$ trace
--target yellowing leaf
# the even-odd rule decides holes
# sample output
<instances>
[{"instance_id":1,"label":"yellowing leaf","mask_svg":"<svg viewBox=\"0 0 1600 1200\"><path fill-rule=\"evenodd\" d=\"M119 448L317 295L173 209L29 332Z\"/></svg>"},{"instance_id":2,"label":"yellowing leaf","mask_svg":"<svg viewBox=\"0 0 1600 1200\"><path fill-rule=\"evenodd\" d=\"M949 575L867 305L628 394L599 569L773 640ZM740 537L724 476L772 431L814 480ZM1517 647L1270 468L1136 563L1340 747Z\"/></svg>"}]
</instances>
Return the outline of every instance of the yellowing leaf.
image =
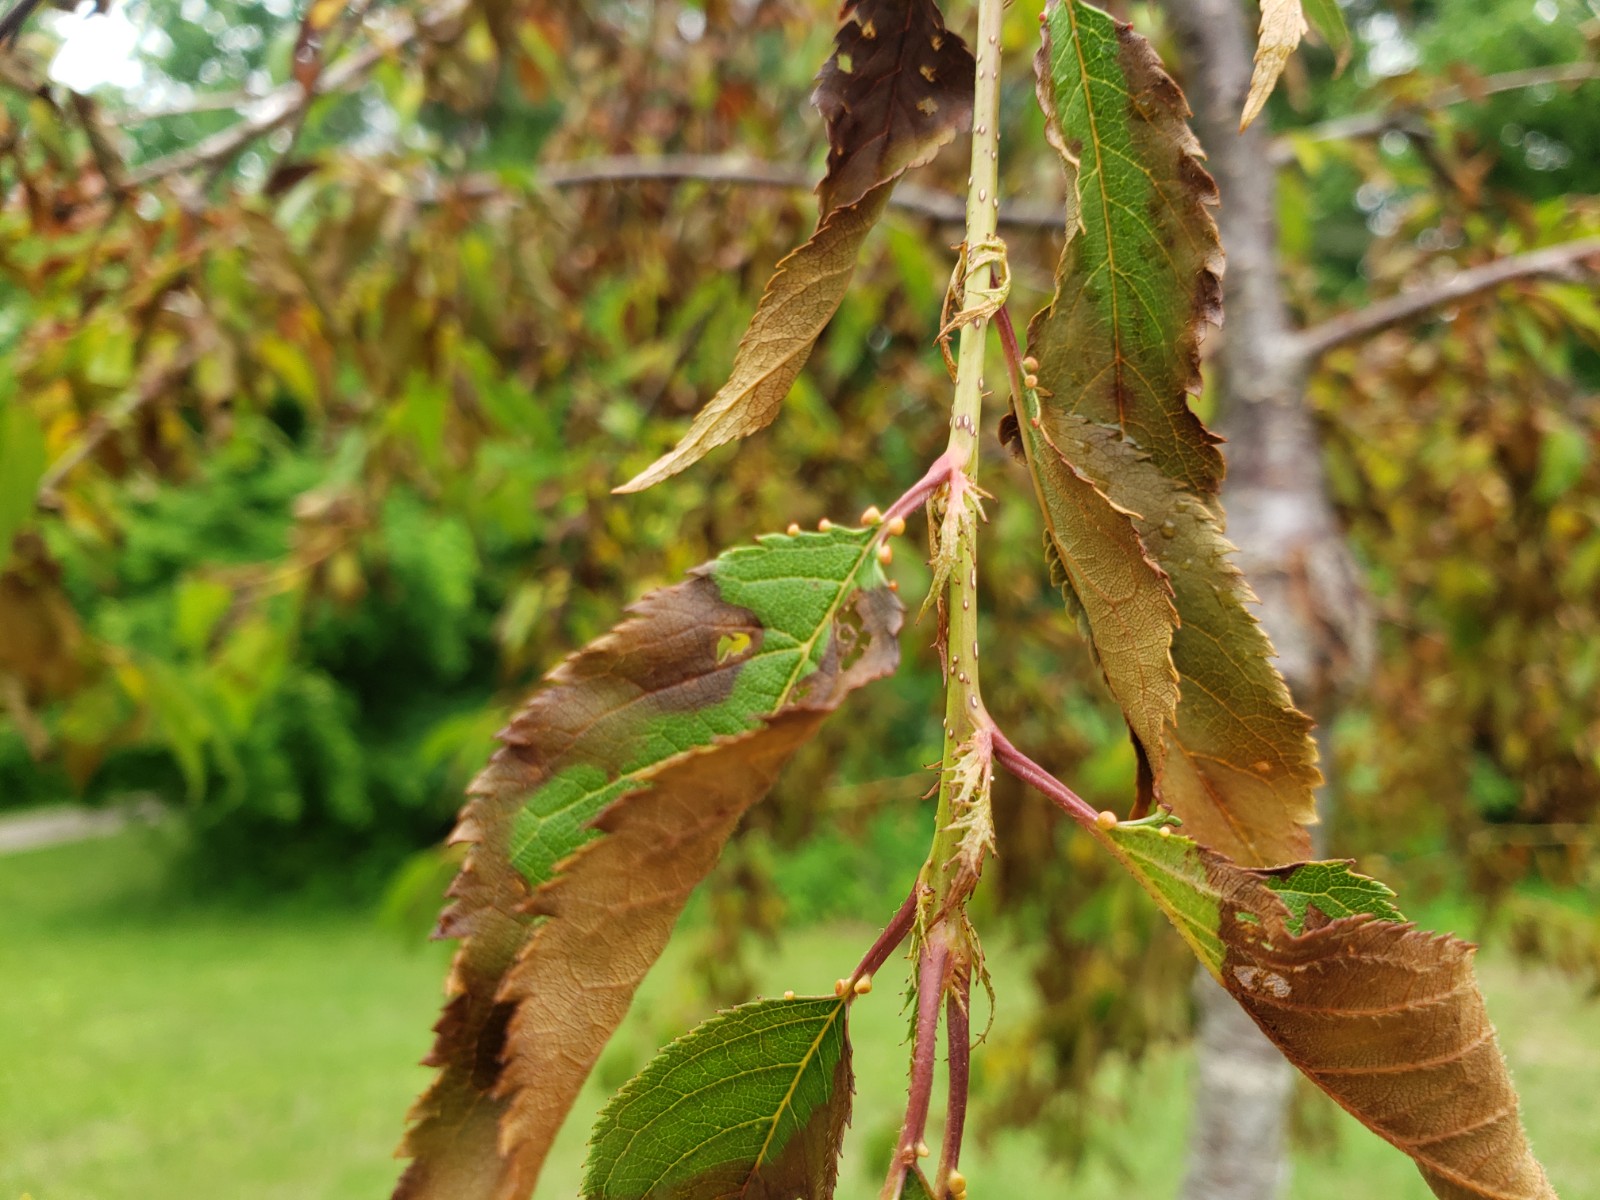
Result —
<instances>
[{"instance_id":1,"label":"yellowing leaf","mask_svg":"<svg viewBox=\"0 0 1600 1200\"><path fill-rule=\"evenodd\" d=\"M415 1107L404 1151L414 1158L395 1194L408 1200L460 1200L527 1196L569 1107L693 890L710 870L738 820L769 788L782 765L852 689L893 669L901 609L883 579L869 531L834 530L769 538L723 555L683 584L648 595L623 624L558 668L500 736L504 744L474 783L453 840L469 848L440 931L462 939L430 1063L443 1070ZM726 653L747 638L743 654Z\"/></svg>"},{"instance_id":2,"label":"yellowing leaf","mask_svg":"<svg viewBox=\"0 0 1600 1200\"><path fill-rule=\"evenodd\" d=\"M1473 947L1452 937L1425 933L1402 921L1385 886L1351 871L1345 862L1305 863L1273 871L1249 871L1188 839L1155 828L1122 825L1097 834L1163 909L1203 963L1292 1062L1352 1115L1413 1158L1431 1189L1443 1200L1555 1200L1555 1194L1525 1137L1516 1096L1472 972Z\"/></svg>"},{"instance_id":3,"label":"yellowing leaf","mask_svg":"<svg viewBox=\"0 0 1600 1200\"><path fill-rule=\"evenodd\" d=\"M1250 86L1240 123L1241 130L1247 127L1259 116L1290 56L1308 30L1299 0L1261 0L1261 15L1258 44Z\"/></svg>"}]
</instances>

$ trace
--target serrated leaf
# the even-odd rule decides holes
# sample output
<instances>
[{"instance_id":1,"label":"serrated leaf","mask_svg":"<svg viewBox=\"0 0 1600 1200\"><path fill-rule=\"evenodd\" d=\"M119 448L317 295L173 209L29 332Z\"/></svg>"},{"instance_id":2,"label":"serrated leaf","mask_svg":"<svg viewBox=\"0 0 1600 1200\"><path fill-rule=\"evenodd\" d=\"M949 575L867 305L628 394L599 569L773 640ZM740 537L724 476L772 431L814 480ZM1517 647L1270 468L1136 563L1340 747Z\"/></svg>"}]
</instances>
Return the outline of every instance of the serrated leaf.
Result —
<instances>
[{"instance_id":1,"label":"serrated leaf","mask_svg":"<svg viewBox=\"0 0 1600 1200\"><path fill-rule=\"evenodd\" d=\"M1064 458L1094 481L1113 503L1129 513L1143 546L1169 576L1180 624L1172 634L1171 655L1180 683L1174 724L1167 727L1163 758L1150 757L1158 796L1180 816L1199 841L1251 866L1271 866L1304 858L1310 852L1306 826L1315 821L1314 793L1320 779L1309 719L1295 709L1282 678L1272 665L1272 645L1247 606L1255 598L1230 558L1233 551L1210 508L1171 479L1112 429L1045 407L1040 410L1041 429ZM1123 629L1096 616L1086 608L1092 639L1103 662L1114 653Z\"/></svg>"},{"instance_id":2,"label":"serrated leaf","mask_svg":"<svg viewBox=\"0 0 1600 1200\"><path fill-rule=\"evenodd\" d=\"M770 426L816 342L845 295L863 242L887 205L895 181L903 172L927 161L970 122L975 62L961 38L946 30L935 0L846 0L832 56L821 71L813 99L825 117L830 141L828 172L819 186L821 213L814 236L780 262L737 350L728 382L703 407L678 445L615 491L639 492L687 468L714 448Z\"/></svg>"},{"instance_id":3,"label":"serrated leaf","mask_svg":"<svg viewBox=\"0 0 1600 1200\"><path fill-rule=\"evenodd\" d=\"M1118 824L1104 835L1111 849L1155 899L1212 975L1221 976L1225 957L1222 910L1229 903L1226 883L1231 876L1208 873L1208 864L1224 862L1226 870L1255 881L1272 892L1283 908L1283 921L1292 934L1302 934L1313 907L1323 920L1364 914L1392 922L1404 919L1390 901L1395 893L1378 881L1354 872L1349 861L1309 862L1268 869L1243 869L1186 836L1162 835L1158 829ZM1247 907L1233 916L1248 923L1258 917Z\"/></svg>"},{"instance_id":4,"label":"serrated leaf","mask_svg":"<svg viewBox=\"0 0 1600 1200\"><path fill-rule=\"evenodd\" d=\"M582 1193L585 1200L697 1200L713 1197L770 1197L776 1200L827 1200L834 1192L841 1139L849 1114L853 1081L845 999L830 996L760 1001L716 1015L666 1048L604 1108L592 1134Z\"/></svg>"},{"instance_id":5,"label":"serrated leaf","mask_svg":"<svg viewBox=\"0 0 1600 1200\"><path fill-rule=\"evenodd\" d=\"M1261 16L1252 77L1240 123L1241 130L1247 127L1259 116L1292 54L1308 30L1300 0L1261 0Z\"/></svg>"},{"instance_id":6,"label":"serrated leaf","mask_svg":"<svg viewBox=\"0 0 1600 1200\"><path fill-rule=\"evenodd\" d=\"M470 846L440 932L462 938L430 1063L443 1071L417 1104L403 1150L414 1158L395 1194L408 1200L527 1196L554 1136L605 1042L620 1022L643 975L662 949L690 892L708 873L741 815L766 792L783 764L851 690L894 669L901 609L880 571L869 530L764 536L694 571L688 582L647 595L624 623L555 670L501 735L503 745L474 783L453 840Z\"/></svg>"},{"instance_id":7,"label":"serrated leaf","mask_svg":"<svg viewBox=\"0 0 1600 1200\"><path fill-rule=\"evenodd\" d=\"M928 161L971 122L975 63L963 40L948 31L935 0L845 0L834 52L819 73L812 100L826 121L830 145L826 176L818 188L823 212L857 202L874 187Z\"/></svg>"},{"instance_id":8,"label":"serrated leaf","mask_svg":"<svg viewBox=\"0 0 1600 1200\"><path fill-rule=\"evenodd\" d=\"M1223 256L1211 210L1218 200L1215 184L1203 167L1200 147L1186 124L1189 107L1146 40L1107 14L1078 0L1050 0L1036 67L1039 99L1067 175L1066 243L1057 269L1055 297L1030 325L1029 337L1047 407L1116 426L1167 474L1206 498L1216 493L1224 470L1216 441L1189 408L1188 397L1200 389L1199 340L1204 323L1220 321Z\"/></svg>"},{"instance_id":9,"label":"serrated leaf","mask_svg":"<svg viewBox=\"0 0 1600 1200\"><path fill-rule=\"evenodd\" d=\"M35 415L14 400L0 401L0 570L4 569L9 561L14 536L34 511L38 486L46 468L47 450L43 431Z\"/></svg>"},{"instance_id":10,"label":"serrated leaf","mask_svg":"<svg viewBox=\"0 0 1600 1200\"><path fill-rule=\"evenodd\" d=\"M1296 935L1303 933L1308 922L1314 922L1318 917L1335 919L1366 914L1383 920L1400 921L1404 917L1391 902L1395 893L1380 881L1351 872L1352 861L1310 862L1262 870L1257 873L1288 910L1287 927Z\"/></svg>"},{"instance_id":11,"label":"serrated leaf","mask_svg":"<svg viewBox=\"0 0 1600 1200\"><path fill-rule=\"evenodd\" d=\"M1071 593L1086 616L1093 645L1149 764L1148 789L1182 816L1201 840L1250 865L1273 865L1306 857L1319 775L1309 727L1271 663L1272 647L1245 605L1255 599L1234 566L1213 504L1223 471L1216 441L1189 409L1189 395L1199 387L1198 344L1203 325L1220 319L1221 252L1210 210L1217 195L1187 124L1188 107L1146 41L1118 21L1079 0L1051 0L1036 66L1041 103L1068 174L1067 241L1058 270L1056 296L1030 325L1030 350L1038 360L1039 388L1026 394L1019 433L1037 483L1059 457L1130 518L1140 558L1151 558L1170 580L1178 621L1169 643L1178 686L1175 710L1164 686L1151 689L1154 635L1128 646L1125 615L1091 601L1075 579ZM1105 510L1063 505L1057 500L1047 515L1066 571L1068 543L1104 545ZM1117 529L1124 555L1131 554L1125 531ZM1048 483L1039 486L1049 511Z\"/></svg>"},{"instance_id":12,"label":"serrated leaf","mask_svg":"<svg viewBox=\"0 0 1600 1200\"><path fill-rule=\"evenodd\" d=\"M1153 827L1117 826L1098 835L1149 892L1212 973L1298 1069L1368 1127L1412 1157L1432 1191L1444 1200L1554 1200L1555 1196L1526 1139L1511 1082L1472 972L1473 947L1452 937L1425 933L1402 921L1385 886L1352 872L1346 862L1309 863L1269 872L1245 869L1185 837L1165 835Z\"/></svg>"},{"instance_id":13,"label":"serrated leaf","mask_svg":"<svg viewBox=\"0 0 1600 1200\"><path fill-rule=\"evenodd\" d=\"M1158 775L1164 766L1166 732L1175 723L1180 684L1170 653L1178 616L1165 572L1152 561L1135 526L1133 514L1113 503L1095 483L1064 458L1043 427L1037 395L1029 390L1023 399L1028 410L1019 426L1020 438L1046 524L1047 554L1053 579L1093 633L1093 644L1108 684Z\"/></svg>"}]
</instances>

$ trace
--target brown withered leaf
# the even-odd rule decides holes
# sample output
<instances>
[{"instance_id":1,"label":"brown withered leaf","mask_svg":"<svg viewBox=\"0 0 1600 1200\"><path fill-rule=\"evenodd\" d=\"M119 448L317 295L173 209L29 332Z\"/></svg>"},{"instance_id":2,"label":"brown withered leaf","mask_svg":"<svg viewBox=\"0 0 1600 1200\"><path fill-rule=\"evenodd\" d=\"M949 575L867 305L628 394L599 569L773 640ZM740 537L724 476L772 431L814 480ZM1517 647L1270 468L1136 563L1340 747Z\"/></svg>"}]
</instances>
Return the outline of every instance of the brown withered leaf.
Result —
<instances>
[{"instance_id":1,"label":"brown withered leaf","mask_svg":"<svg viewBox=\"0 0 1600 1200\"><path fill-rule=\"evenodd\" d=\"M615 491L622 493L642 491L687 468L717 446L749 436L771 424L818 338L839 307L853 274L860 248L886 206L893 184L881 184L853 205L832 211L822 220L811 239L780 261L735 355L729 379L696 415L691 427L673 449Z\"/></svg>"},{"instance_id":2,"label":"brown withered leaf","mask_svg":"<svg viewBox=\"0 0 1600 1200\"><path fill-rule=\"evenodd\" d=\"M894 669L900 609L880 570L869 531L837 530L762 538L697 570L688 582L646 596L627 621L558 668L500 736L505 744L474 783L453 840L470 847L440 933L461 938L430 1063L442 1072L415 1107L403 1151L414 1159L397 1186L396 1200L515 1200L530 1194L551 1141L605 1042L620 1021L641 978L663 947L689 893L711 868L738 819L769 788L782 764L851 690Z\"/></svg>"},{"instance_id":3,"label":"brown withered leaf","mask_svg":"<svg viewBox=\"0 0 1600 1200\"><path fill-rule=\"evenodd\" d=\"M736 353L728 382L703 407L678 445L614 491L639 492L687 468L717 446L749 436L771 424L824 328L832 318L847 290L862 243L886 207L895 181L907 170L926 162L971 121L974 60L961 38L947 31L934 0L846 0L833 55L820 73L814 99L827 123L830 142L829 170L819 187L821 214L813 237L779 263Z\"/></svg>"},{"instance_id":4,"label":"brown withered leaf","mask_svg":"<svg viewBox=\"0 0 1600 1200\"><path fill-rule=\"evenodd\" d=\"M1134 523L1136 515L1114 503L1096 483L1065 458L1043 426L1037 394L1028 389L1023 398L1025 417L1011 427L1019 436L1045 521L1047 539L1064 576L1063 594L1080 607L1104 675L1143 754L1145 769L1159 775L1164 768L1167 731L1175 724L1180 682L1170 654L1178 618L1166 572L1152 560Z\"/></svg>"},{"instance_id":5,"label":"brown withered leaf","mask_svg":"<svg viewBox=\"0 0 1600 1200\"><path fill-rule=\"evenodd\" d=\"M1455 938L1418 931L1392 907L1390 890L1339 862L1302 863L1267 871L1247 870L1189 839L1155 828L1123 825L1097 834L1149 892L1206 966L1297 1068L1364 1124L1413 1158L1431 1189L1443 1200L1556 1200L1554 1191L1530 1148L1520 1120L1516 1095L1472 971L1474 947Z\"/></svg>"},{"instance_id":6,"label":"brown withered leaf","mask_svg":"<svg viewBox=\"0 0 1600 1200\"><path fill-rule=\"evenodd\" d=\"M1261 15L1258 44L1250 86L1240 123L1241 130L1247 127L1259 116L1294 50L1308 31L1300 0L1261 0Z\"/></svg>"},{"instance_id":7,"label":"brown withered leaf","mask_svg":"<svg viewBox=\"0 0 1600 1200\"><path fill-rule=\"evenodd\" d=\"M1223 935L1229 947L1222 982L1293 1064L1364 1124L1412 1157L1435 1194L1447 1200L1554 1200L1555 1194L1526 1140L1514 1090L1472 970L1473 946L1457 939L1363 916L1338 919L1296 937L1283 934L1281 920L1241 924L1236 914L1225 921Z\"/></svg>"},{"instance_id":8,"label":"brown withered leaf","mask_svg":"<svg viewBox=\"0 0 1600 1200\"><path fill-rule=\"evenodd\" d=\"M826 121L831 146L826 175L818 189L823 212L855 203L874 187L928 161L971 122L975 66L973 57L962 39L948 30L934 0L845 0L834 52L819 74L812 100Z\"/></svg>"},{"instance_id":9,"label":"brown withered leaf","mask_svg":"<svg viewBox=\"0 0 1600 1200\"><path fill-rule=\"evenodd\" d=\"M1306 827L1315 821L1314 792L1321 779L1309 719L1295 708L1283 680L1272 664L1273 647L1248 606L1256 599L1231 559L1232 549L1210 507L1184 489L1115 430L1045 406L1040 413L1042 430L1066 461L1093 481L1115 505L1131 515L1142 545L1169 577L1179 622L1171 637L1171 654L1180 690L1174 722L1167 729L1164 754L1150 753L1155 789L1200 841L1249 866L1267 866L1304 859L1311 849ZM1104 662L1125 632L1112 614L1105 614L1078 593L1094 644ZM1133 708L1118 694L1142 743L1148 715L1142 707Z\"/></svg>"}]
</instances>

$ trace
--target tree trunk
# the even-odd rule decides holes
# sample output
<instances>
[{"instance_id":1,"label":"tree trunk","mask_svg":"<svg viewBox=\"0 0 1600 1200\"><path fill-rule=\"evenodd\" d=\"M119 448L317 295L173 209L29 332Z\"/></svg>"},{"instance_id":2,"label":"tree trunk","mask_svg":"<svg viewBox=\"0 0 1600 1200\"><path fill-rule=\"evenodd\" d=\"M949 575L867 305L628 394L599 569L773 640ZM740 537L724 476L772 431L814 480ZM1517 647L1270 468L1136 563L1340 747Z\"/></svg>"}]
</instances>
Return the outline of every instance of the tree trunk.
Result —
<instances>
[{"instance_id":1,"label":"tree trunk","mask_svg":"<svg viewBox=\"0 0 1600 1200\"><path fill-rule=\"evenodd\" d=\"M1358 577L1327 495L1317 433L1304 393L1306 364L1300 355L1278 271L1274 176L1269 133L1261 120L1241 134L1237 129L1252 70L1253 32L1241 0L1167 0L1166 11L1182 49L1186 89L1222 200L1218 216L1227 262L1224 284L1226 320L1219 353L1222 402L1219 427L1229 441L1224 495L1230 539L1240 548L1239 564L1262 600L1259 616L1278 650L1280 667L1299 705L1324 716L1342 681L1360 674L1371 652L1368 619ZM1183 1200L1270 1200L1279 1194L1288 1171L1284 1134L1293 1070L1226 993L1203 973L1197 984L1200 1012L1197 1091Z\"/></svg>"}]
</instances>

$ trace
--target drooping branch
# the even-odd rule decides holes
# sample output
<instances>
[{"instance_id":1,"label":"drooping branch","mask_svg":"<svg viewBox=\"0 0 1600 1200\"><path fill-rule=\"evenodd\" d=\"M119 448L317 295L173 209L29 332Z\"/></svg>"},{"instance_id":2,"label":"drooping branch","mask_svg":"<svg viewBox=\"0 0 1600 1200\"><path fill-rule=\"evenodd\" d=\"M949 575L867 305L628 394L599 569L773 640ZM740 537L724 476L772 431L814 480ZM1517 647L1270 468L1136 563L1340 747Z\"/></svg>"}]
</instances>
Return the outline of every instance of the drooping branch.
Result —
<instances>
[{"instance_id":1,"label":"drooping branch","mask_svg":"<svg viewBox=\"0 0 1600 1200\"><path fill-rule=\"evenodd\" d=\"M1600 79L1600 63L1576 62L1550 66L1524 69L1489 76L1470 86L1454 85L1443 88L1420 100L1381 110L1354 114L1303 128L1281 136L1273 142L1270 153L1271 161L1279 165L1294 160L1294 143L1372 138L1394 129L1407 129L1422 115L1505 92L1549 85L1575 84Z\"/></svg>"},{"instance_id":2,"label":"drooping branch","mask_svg":"<svg viewBox=\"0 0 1600 1200\"><path fill-rule=\"evenodd\" d=\"M1335 317L1298 333L1294 338L1294 347L1303 361L1309 364L1332 349L1488 291L1508 282L1539 277L1577 278L1600 269L1600 237L1589 237L1494 260L1363 308Z\"/></svg>"},{"instance_id":3,"label":"drooping branch","mask_svg":"<svg viewBox=\"0 0 1600 1200\"><path fill-rule=\"evenodd\" d=\"M120 109L113 114L114 119L122 126L222 111L247 109L266 100L272 93L242 89L198 94L186 102L165 106Z\"/></svg>"}]
</instances>

